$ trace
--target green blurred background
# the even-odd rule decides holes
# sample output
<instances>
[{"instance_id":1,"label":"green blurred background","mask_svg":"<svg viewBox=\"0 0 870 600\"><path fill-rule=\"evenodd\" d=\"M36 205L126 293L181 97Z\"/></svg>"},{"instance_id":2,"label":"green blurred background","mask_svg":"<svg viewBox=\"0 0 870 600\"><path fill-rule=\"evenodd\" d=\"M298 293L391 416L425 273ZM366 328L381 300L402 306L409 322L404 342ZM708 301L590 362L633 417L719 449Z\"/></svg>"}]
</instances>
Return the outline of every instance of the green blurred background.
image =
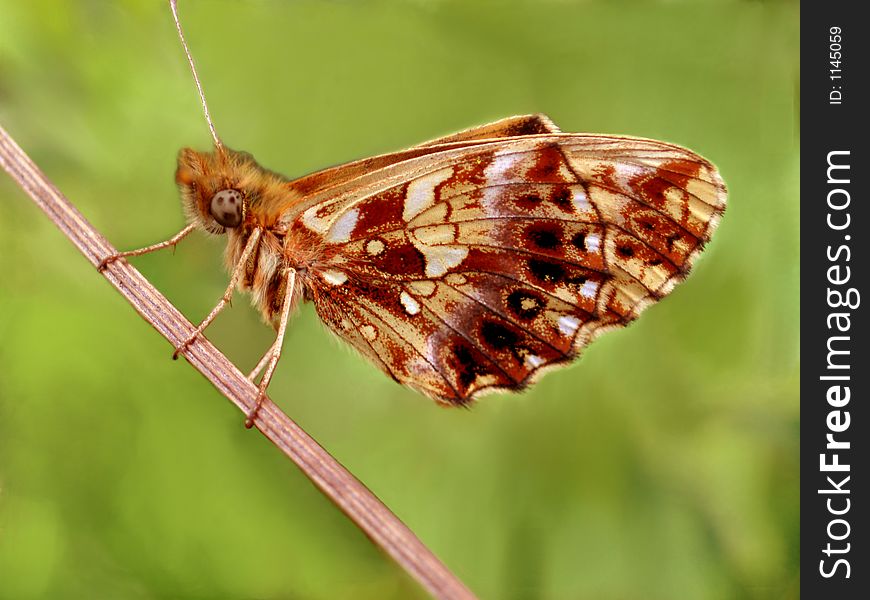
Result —
<instances>
[{"instance_id":1,"label":"green blurred background","mask_svg":"<svg viewBox=\"0 0 870 600\"><path fill-rule=\"evenodd\" d=\"M799 339L798 2L576 2L180 0L182 16L219 132L229 146L250 151L265 165L291 176L405 146L508 115L545 111L565 130L622 133L663 139L690 147L717 163L730 189L729 207L718 232L689 280L632 326L596 341L577 364L542 380L525 394L487 397L471 411L442 409L395 384L330 338L307 305L292 324L270 396L380 497L481 597L507 599L795 598L799 595L798 406ZM94 270L4 173L0 196L0 598L423 598L425 594L353 526L265 438L242 427L242 415L186 363L170 361L171 349ZM164 239L184 225L173 177L177 149L187 145L207 149L210 140L168 10L163 1L0 1L0 122L95 226L122 250ZM135 259L135 265L195 322L208 312L225 287L221 241L196 234L176 250ZM209 329L208 337L243 369L252 368L273 337L242 298Z\"/></svg>"}]
</instances>

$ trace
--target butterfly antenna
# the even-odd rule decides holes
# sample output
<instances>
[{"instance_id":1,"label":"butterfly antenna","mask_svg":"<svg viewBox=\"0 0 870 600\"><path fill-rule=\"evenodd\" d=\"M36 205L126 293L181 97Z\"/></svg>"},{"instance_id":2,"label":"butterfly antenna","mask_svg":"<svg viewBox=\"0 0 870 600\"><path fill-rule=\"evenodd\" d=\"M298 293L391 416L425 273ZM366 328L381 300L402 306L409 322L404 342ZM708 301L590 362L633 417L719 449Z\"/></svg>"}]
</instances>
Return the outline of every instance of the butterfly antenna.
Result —
<instances>
[{"instance_id":1,"label":"butterfly antenna","mask_svg":"<svg viewBox=\"0 0 870 600\"><path fill-rule=\"evenodd\" d=\"M170 7L172 12L178 34L189 64L200 98L205 117L216 148L221 154L225 153L224 147L216 132L208 107L193 59L186 41L178 15L177 4L177 0L169 0Z\"/></svg>"}]
</instances>

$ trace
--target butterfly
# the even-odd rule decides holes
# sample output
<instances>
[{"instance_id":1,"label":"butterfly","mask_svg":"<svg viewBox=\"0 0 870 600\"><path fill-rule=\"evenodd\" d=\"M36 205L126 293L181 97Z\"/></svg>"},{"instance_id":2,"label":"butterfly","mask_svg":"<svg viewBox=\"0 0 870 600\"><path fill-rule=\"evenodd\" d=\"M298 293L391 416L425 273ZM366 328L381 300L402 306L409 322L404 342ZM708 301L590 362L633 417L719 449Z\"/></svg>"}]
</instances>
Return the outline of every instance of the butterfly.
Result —
<instances>
[{"instance_id":1,"label":"butterfly","mask_svg":"<svg viewBox=\"0 0 870 600\"><path fill-rule=\"evenodd\" d=\"M171 239L146 248L113 255L100 264L173 245L194 230L225 236L230 283L222 299L175 355L184 351L228 303L234 289L246 290L265 321L277 330L276 340L249 377L253 380L261 373L261 399L277 365L289 317L302 302L310 302L327 328L393 379L445 405L464 406L488 391L520 390L548 370L571 363L584 347L604 331L625 326L684 279L715 229L725 208L726 188L715 166L694 152L669 143L625 136L564 133L545 115L515 116L393 153L344 164L291 180L260 166L251 155L226 148L214 132L199 82L195 79L216 147L208 153L185 148L179 153L176 177L189 225ZM172 3L178 30L196 79L196 72ZM245 422L250 428L256 408Z\"/></svg>"}]
</instances>

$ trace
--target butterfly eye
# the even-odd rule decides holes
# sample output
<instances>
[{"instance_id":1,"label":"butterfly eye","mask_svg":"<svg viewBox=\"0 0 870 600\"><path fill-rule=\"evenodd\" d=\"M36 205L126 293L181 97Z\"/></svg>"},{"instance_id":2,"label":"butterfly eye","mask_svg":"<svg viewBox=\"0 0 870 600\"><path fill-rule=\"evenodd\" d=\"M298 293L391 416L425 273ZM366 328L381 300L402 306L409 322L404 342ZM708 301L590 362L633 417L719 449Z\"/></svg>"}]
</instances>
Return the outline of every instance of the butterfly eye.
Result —
<instances>
[{"instance_id":1,"label":"butterfly eye","mask_svg":"<svg viewBox=\"0 0 870 600\"><path fill-rule=\"evenodd\" d=\"M234 189L225 189L219 191L212 197L210 207L210 212L213 218L221 225L225 227L232 228L236 227L242 222L243 206L243 198L241 193Z\"/></svg>"}]
</instances>

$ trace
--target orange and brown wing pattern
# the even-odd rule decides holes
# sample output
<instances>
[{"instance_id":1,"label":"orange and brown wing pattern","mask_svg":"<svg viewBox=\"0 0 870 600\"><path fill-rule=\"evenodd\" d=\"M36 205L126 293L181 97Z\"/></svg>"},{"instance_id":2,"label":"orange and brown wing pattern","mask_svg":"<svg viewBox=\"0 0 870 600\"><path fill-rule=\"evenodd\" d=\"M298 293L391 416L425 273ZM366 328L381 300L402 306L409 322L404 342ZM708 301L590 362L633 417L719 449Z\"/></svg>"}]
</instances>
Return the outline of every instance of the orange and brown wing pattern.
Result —
<instances>
[{"instance_id":1,"label":"orange and brown wing pattern","mask_svg":"<svg viewBox=\"0 0 870 600\"><path fill-rule=\"evenodd\" d=\"M602 330L630 323L647 306L664 296L687 275L692 262L711 236L725 205L725 188L714 166L686 149L660 142L626 137L551 133L437 146L438 151L392 164L374 174L330 189L331 198L311 201L287 224L289 236L314 236L325 245L303 278L309 295L327 326L400 382L447 404L464 404L487 389L520 389L544 368L567 363Z\"/></svg>"}]
</instances>

